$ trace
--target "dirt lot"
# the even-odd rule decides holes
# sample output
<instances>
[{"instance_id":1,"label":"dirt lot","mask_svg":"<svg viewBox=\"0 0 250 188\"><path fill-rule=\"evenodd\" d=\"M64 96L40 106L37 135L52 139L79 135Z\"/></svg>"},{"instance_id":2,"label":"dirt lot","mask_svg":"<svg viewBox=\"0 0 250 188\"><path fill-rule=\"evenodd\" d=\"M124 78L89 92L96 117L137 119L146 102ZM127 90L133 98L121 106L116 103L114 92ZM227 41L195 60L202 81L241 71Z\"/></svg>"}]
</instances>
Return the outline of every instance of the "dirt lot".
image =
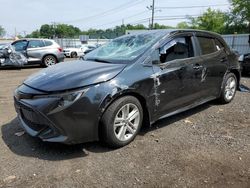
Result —
<instances>
[{"instance_id":1,"label":"dirt lot","mask_svg":"<svg viewBox=\"0 0 250 188\"><path fill-rule=\"evenodd\" d=\"M250 187L250 93L238 92L234 101L227 105L220 105L215 102L211 102L189 111L161 121L157 123L151 128L144 128L141 133L132 144L118 150L110 150L98 142L71 146L56 144L44 143L27 135L14 135L22 130L19 125L13 105L12 94L14 89L30 74L40 70L40 68L26 68L21 70L0 70L0 125L1 129L0 150L0 187L81 187L221 187ZM250 78L243 78L242 82L250 88Z\"/></svg>"}]
</instances>

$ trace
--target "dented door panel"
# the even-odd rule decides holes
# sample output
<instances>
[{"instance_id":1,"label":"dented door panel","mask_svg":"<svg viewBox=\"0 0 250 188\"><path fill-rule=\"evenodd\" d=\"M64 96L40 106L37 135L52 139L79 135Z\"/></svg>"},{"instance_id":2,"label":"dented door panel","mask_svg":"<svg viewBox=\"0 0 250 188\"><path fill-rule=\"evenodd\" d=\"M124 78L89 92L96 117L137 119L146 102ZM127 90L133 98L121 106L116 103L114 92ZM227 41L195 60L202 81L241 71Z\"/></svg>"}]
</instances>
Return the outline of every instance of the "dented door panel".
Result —
<instances>
[{"instance_id":1,"label":"dented door panel","mask_svg":"<svg viewBox=\"0 0 250 188\"><path fill-rule=\"evenodd\" d=\"M194 69L195 64L199 64L202 63L202 59L199 57L194 58L190 58L181 60L175 60L171 62L164 63L164 65L156 65L152 68L154 68L154 78L156 81L154 88L156 94L155 95L157 98L155 105L156 106L155 113L156 116L160 117L166 114L174 111L179 108L187 106L196 101L200 99L200 88L199 79L201 75L201 71Z\"/></svg>"}]
</instances>

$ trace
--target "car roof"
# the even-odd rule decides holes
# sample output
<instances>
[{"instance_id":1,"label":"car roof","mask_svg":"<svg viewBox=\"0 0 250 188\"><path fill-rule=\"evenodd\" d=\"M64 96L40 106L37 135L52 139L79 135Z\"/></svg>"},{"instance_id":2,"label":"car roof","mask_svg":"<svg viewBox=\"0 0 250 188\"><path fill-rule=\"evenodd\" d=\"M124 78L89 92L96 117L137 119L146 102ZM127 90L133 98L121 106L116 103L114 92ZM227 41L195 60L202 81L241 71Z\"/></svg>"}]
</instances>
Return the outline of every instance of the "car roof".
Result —
<instances>
[{"instance_id":1,"label":"car roof","mask_svg":"<svg viewBox=\"0 0 250 188\"><path fill-rule=\"evenodd\" d=\"M146 30L140 31L139 30L133 33L129 34L130 35L135 35L144 34L149 33L147 34L153 33L164 34L168 35L169 34L173 34L189 32L194 32L203 34L207 35L211 35L217 37L222 37L219 34L209 31L193 29L155 29L157 30L152 30L144 31Z\"/></svg>"},{"instance_id":2,"label":"car roof","mask_svg":"<svg viewBox=\"0 0 250 188\"><path fill-rule=\"evenodd\" d=\"M37 40L41 40L54 41L52 39L38 38L25 38L17 40L14 42L19 41L24 41Z\"/></svg>"}]
</instances>

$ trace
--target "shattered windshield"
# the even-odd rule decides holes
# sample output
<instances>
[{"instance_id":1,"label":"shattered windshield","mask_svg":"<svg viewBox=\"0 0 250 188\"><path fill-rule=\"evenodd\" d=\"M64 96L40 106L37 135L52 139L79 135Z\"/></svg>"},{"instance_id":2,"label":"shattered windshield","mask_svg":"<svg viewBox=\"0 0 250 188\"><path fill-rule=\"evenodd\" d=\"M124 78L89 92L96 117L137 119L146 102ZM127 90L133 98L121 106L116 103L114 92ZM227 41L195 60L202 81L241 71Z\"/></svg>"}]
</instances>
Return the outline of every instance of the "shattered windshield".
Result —
<instances>
[{"instance_id":1,"label":"shattered windshield","mask_svg":"<svg viewBox=\"0 0 250 188\"><path fill-rule=\"evenodd\" d=\"M114 63L128 63L134 60L142 54L160 38L163 36L156 33L145 33L143 34L133 35L129 35L115 39L111 42L104 45L100 47L86 55L84 59L86 60L90 60L104 62L109 63L107 62Z\"/></svg>"}]
</instances>

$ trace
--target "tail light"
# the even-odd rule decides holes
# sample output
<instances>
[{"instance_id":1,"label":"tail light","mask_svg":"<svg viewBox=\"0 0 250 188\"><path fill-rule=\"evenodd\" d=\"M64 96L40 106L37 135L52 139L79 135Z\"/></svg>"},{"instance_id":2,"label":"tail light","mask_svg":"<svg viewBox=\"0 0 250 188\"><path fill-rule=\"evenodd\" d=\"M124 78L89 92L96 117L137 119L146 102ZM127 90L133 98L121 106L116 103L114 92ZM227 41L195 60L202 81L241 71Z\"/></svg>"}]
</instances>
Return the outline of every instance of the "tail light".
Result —
<instances>
[{"instance_id":1,"label":"tail light","mask_svg":"<svg viewBox=\"0 0 250 188\"><path fill-rule=\"evenodd\" d=\"M63 49L59 47L58 49L60 53L61 51L62 53Z\"/></svg>"}]
</instances>

